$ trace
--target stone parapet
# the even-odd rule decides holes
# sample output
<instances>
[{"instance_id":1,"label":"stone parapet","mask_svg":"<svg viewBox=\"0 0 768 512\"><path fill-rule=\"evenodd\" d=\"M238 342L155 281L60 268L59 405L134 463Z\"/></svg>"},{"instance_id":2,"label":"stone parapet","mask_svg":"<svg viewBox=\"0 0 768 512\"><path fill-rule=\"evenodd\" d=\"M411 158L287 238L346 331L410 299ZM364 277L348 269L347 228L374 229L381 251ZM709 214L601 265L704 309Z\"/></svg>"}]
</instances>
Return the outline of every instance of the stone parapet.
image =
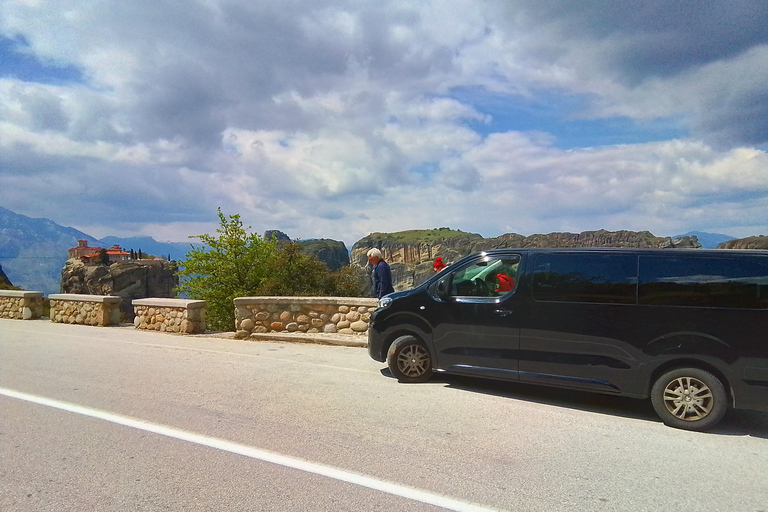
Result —
<instances>
[{"instance_id":1,"label":"stone parapet","mask_svg":"<svg viewBox=\"0 0 768 512\"><path fill-rule=\"evenodd\" d=\"M0 290L0 318L29 320L41 318L43 305L43 293L35 291L13 290Z\"/></svg>"},{"instance_id":2,"label":"stone parapet","mask_svg":"<svg viewBox=\"0 0 768 512\"><path fill-rule=\"evenodd\" d=\"M116 325L120 323L120 304L122 299L116 296L77 294L49 294L50 304L50 321L58 323L79 324L83 325L100 326Z\"/></svg>"},{"instance_id":3,"label":"stone parapet","mask_svg":"<svg viewBox=\"0 0 768 512\"><path fill-rule=\"evenodd\" d=\"M152 330L166 332L188 334L203 333L206 329L205 311L206 301L202 300L192 300L161 298L146 298L132 300L135 315L134 326L138 329Z\"/></svg>"},{"instance_id":4,"label":"stone parapet","mask_svg":"<svg viewBox=\"0 0 768 512\"><path fill-rule=\"evenodd\" d=\"M278 332L331 333L367 335L370 315L377 307L378 300L371 298L339 297L242 297L234 299L235 313L235 329L244 334Z\"/></svg>"}]
</instances>

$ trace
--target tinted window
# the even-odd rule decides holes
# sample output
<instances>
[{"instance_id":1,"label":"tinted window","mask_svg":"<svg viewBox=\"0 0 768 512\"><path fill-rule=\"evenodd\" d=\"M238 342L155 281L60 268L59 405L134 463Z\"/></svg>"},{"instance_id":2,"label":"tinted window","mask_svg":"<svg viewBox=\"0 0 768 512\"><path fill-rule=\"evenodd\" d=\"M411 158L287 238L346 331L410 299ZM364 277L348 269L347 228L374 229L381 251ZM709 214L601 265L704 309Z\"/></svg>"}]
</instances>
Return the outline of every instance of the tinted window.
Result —
<instances>
[{"instance_id":1,"label":"tinted window","mask_svg":"<svg viewBox=\"0 0 768 512\"><path fill-rule=\"evenodd\" d=\"M451 295L455 297L498 297L514 291L520 257L516 255L492 258L488 257L474 263L455 272L452 277L451 284Z\"/></svg>"},{"instance_id":2,"label":"tinted window","mask_svg":"<svg viewBox=\"0 0 768 512\"><path fill-rule=\"evenodd\" d=\"M637 256L629 254L543 254L536 257L533 288L533 299L541 301L634 304L636 299Z\"/></svg>"},{"instance_id":3,"label":"tinted window","mask_svg":"<svg viewBox=\"0 0 768 512\"><path fill-rule=\"evenodd\" d=\"M640 258L640 275L639 304L734 308L764 309L768 307L768 267L752 260L732 258L700 258L650 257L644 256Z\"/></svg>"}]
</instances>

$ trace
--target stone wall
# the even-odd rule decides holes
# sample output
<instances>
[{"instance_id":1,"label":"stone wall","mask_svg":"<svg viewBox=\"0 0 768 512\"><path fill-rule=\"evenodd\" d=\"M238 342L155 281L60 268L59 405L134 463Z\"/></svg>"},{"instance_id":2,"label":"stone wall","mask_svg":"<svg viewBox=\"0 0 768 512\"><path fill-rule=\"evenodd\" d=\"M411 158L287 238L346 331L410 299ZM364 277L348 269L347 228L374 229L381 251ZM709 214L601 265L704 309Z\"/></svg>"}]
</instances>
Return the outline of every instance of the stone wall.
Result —
<instances>
[{"instance_id":1,"label":"stone wall","mask_svg":"<svg viewBox=\"0 0 768 512\"><path fill-rule=\"evenodd\" d=\"M43 303L43 293L34 291L8 290L0 290L0 318L13 319L22 319L24 320L37 319L42 315Z\"/></svg>"},{"instance_id":2,"label":"stone wall","mask_svg":"<svg viewBox=\"0 0 768 512\"><path fill-rule=\"evenodd\" d=\"M377 306L379 300L370 298L334 297L245 297L234 299L235 311L235 328L241 334L280 332L331 333L366 335L370 316Z\"/></svg>"},{"instance_id":3,"label":"stone wall","mask_svg":"<svg viewBox=\"0 0 768 512\"><path fill-rule=\"evenodd\" d=\"M122 299L116 296L73 294L53 294L49 296L50 302L50 321L58 323L79 324L83 325L100 326L116 325L120 323L120 304Z\"/></svg>"},{"instance_id":4,"label":"stone wall","mask_svg":"<svg viewBox=\"0 0 768 512\"><path fill-rule=\"evenodd\" d=\"M132 299L153 298L176 298L174 287L178 285L175 263L157 260L134 260L106 265L86 265L78 259L69 259L61 272L61 292L71 294L91 294L117 296L122 298L121 311L125 322L132 322L134 318Z\"/></svg>"},{"instance_id":5,"label":"stone wall","mask_svg":"<svg viewBox=\"0 0 768 512\"><path fill-rule=\"evenodd\" d=\"M141 329L184 334L202 333L206 331L205 309L206 301L200 300L166 299L160 298L133 299L132 304L134 308L134 325L137 329Z\"/></svg>"}]
</instances>

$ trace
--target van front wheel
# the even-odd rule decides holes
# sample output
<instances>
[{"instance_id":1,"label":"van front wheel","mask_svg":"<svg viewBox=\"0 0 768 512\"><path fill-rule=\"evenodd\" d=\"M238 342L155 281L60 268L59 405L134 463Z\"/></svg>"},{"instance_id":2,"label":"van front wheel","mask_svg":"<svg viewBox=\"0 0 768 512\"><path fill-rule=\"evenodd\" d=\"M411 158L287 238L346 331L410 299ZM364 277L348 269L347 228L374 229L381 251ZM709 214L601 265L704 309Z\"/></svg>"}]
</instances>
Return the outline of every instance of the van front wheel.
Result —
<instances>
[{"instance_id":1,"label":"van front wheel","mask_svg":"<svg viewBox=\"0 0 768 512\"><path fill-rule=\"evenodd\" d=\"M398 338L393 342L389 349L387 357L387 364L392 374L401 382L425 382L433 375L433 371L431 357L428 349L424 343L412 336L406 335Z\"/></svg>"},{"instance_id":2,"label":"van front wheel","mask_svg":"<svg viewBox=\"0 0 768 512\"><path fill-rule=\"evenodd\" d=\"M727 396L725 388L719 379L709 372L695 368L680 368L668 372L661 376L654 384L651 394L652 404L656 412L666 425L687 430L702 431L711 428L722 419L727 409Z\"/></svg>"}]
</instances>

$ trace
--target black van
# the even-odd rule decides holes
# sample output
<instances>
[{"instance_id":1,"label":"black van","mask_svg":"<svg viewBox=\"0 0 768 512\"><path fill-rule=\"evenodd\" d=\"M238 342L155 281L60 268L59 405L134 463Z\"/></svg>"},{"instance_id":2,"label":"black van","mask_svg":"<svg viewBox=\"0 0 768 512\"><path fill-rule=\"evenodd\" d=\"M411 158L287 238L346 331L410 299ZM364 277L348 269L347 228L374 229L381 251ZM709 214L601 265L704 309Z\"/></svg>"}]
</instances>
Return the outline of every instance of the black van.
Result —
<instances>
[{"instance_id":1,"label":"black van","mask_svg":"<svg viewBox=\"0 0 768 512\"><path fill-rule=\"evenodd\" d=\"M768 251L654 249L506 249L473 254L452 265L418 287L383 297L369 324L368 348L371 358L387 363L392 373L403 383L429 380L434 371L546 385L650 399L657 413L667 425L690 430L705 430L717 424L729 406L768 411Z\"/></svg>"}]
</instances>

